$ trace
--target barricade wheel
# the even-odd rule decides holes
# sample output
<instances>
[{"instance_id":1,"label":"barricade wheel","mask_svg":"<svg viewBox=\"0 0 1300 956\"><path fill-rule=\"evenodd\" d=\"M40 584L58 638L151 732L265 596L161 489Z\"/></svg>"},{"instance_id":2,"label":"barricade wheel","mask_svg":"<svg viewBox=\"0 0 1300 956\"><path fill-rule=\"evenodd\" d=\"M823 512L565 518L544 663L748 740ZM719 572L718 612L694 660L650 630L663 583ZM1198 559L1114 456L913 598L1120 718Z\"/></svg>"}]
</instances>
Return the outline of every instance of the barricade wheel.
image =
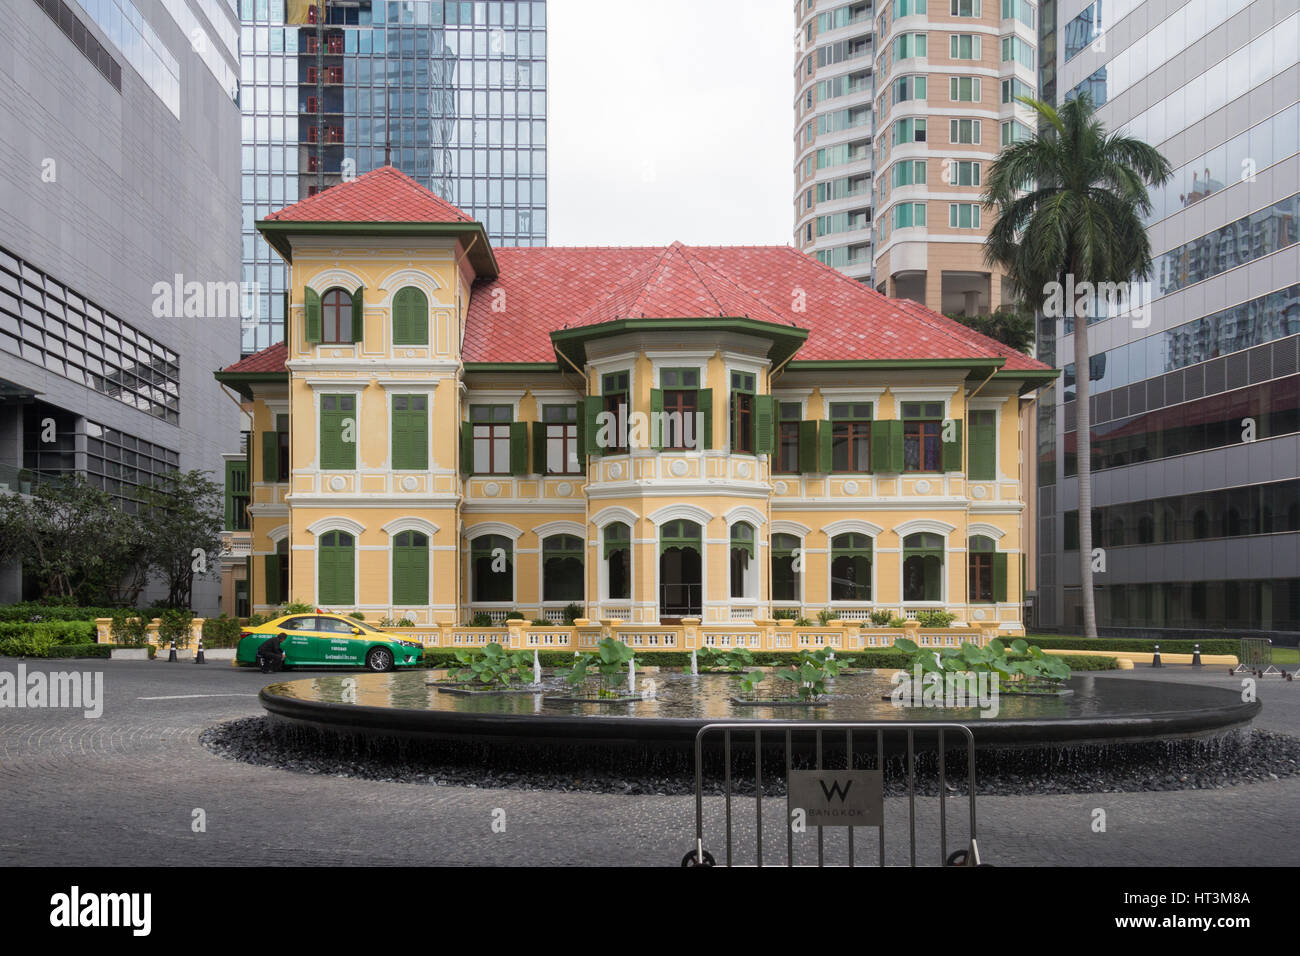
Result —
<instances>
[{"instance_id":1,"label":"barricade wheel","mask_svg":"<svg viewBox=\"0 0 1300 956\"><path fill-rule=\"evenodd\" d=\"M706 850L703 853L703 862L698 861L696 855L696 850L693 849L684 856L681 865L683 868L688 867L695 867L699 866L712 867L716 866L716 861L710 852Z\"/></svg>"}]
</instances>

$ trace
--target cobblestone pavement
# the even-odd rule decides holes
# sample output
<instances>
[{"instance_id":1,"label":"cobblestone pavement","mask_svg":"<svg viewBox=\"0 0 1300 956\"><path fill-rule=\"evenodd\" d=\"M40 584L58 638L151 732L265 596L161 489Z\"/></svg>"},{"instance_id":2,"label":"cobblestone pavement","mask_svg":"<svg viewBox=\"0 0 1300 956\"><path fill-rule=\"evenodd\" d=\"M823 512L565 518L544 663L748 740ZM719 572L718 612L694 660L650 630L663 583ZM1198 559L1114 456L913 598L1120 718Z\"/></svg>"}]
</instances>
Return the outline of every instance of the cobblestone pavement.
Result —
<instances>
[{"instance_id":1,"label":"cobblestone pavement","mask_svg":"<svg viewBox=\"0 0 1300 956\"><path fill-rule=\"evenodd\" d=\"M490 790L390 783L297 774L236 763L211 754L197 742L202 730L217 722L262 713L255 693L273 678L213 661L207 665L96 661L24 662L27 669L103 671L106 703L99 720L66 710L0 710L0 772L5 810L0 815L0 862L6 865L329 864L676 864L694 842L694 803L690 798ZM1000 865L1294 865L1300 858L1300 780L1292 779L1212 791L980 798L978 829L985 858ZM1300 683L1260 682L1260 727L1300 734ZM917 800L920 863L938 862L937 800ZM1169 667L1118 673L1112 679L1192 680L1237 687L1241 679ZM907 802L890 799L887 862L907 863ZM782 800L765 800L766 862L784 862ZM753 801L735 800L737 862L753 861ZM954 797L947 802L949 847L964 844L966 802ZM722 855L721 799L705 801L710 850ZM859 833L857 862L875 862L875 841ZM815 835L804 835L795 855L802 861L815 861ZM827 862L844 859L842 838L826 837ZM1094 834L1091 824L1095 808L1106 810L1107 831ZM191 831L195 808L206 813L206 832ZM19 661L0 658L0 671L14 672ZM492 828L504 816L504 833Z\"/></svg>"}]
</instances>

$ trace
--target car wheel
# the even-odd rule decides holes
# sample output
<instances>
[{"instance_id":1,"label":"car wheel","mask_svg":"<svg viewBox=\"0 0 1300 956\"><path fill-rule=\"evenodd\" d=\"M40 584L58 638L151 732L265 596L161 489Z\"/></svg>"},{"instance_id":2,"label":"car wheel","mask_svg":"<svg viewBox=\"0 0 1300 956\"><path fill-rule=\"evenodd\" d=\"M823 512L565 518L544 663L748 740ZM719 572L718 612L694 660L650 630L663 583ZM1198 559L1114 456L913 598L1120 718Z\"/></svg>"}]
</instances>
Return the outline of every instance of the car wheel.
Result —
<instances>
[{"instance_id":1,"label":"car wheel","mask_svg":"<svg viewBox=\"0 0 1300 956\"><path fill-rule=\"evenodd\" d=\"M366 663L369 670L376 672L385 672L392 669L394 661L393 653L388 649L381 647L375 647L367 654Z\"/></svg>"}]
</instances>

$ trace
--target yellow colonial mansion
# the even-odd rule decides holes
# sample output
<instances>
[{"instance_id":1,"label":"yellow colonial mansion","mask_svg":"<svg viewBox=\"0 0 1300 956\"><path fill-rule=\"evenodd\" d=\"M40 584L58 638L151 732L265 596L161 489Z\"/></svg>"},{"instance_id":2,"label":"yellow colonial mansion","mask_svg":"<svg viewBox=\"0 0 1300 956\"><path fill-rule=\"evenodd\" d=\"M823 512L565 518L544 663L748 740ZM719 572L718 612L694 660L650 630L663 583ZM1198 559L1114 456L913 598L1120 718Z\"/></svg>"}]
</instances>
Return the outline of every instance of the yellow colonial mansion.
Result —
<instances>
[{"instance_id":1,"label":"yellow colonial mansion","mask_svg":"<svg viewBox=\"0 0 1300 956\"><path fill-rule=\"evenodd\" d=\"M251 424L246 452L227 456L226 610L267 614L292 599L334 611L445 626L517 616L559 622L568 616L629 625L696 623L734 626L831 611L843 620L865 622L874 610L909 618L932 608L1012 634L1022 632L1029 514L1024 491L1033 457L1025 410L1052 370L914 302L890 299L787 247L491 248L483 226L389 166L270 214L257 228L292 267L284 342L216 373L237 394Z\"/></svg>"}]
</instances>

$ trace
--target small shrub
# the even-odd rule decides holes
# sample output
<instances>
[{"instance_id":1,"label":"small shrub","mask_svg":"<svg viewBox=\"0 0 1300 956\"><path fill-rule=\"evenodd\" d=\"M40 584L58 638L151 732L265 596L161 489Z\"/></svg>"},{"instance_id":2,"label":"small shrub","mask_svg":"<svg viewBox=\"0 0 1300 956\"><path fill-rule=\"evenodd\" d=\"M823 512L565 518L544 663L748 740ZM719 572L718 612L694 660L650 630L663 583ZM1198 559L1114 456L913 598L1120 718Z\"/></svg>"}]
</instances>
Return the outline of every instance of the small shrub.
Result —
<instances>
[{"instance_id":1,"label":"small shrub","mask_svg":"<svg viewBox=\"0 0 1300 956\"><path fill-rule=\"evenodd\" d=\"M132 647L143 646L147 641L147 631L148 621L139 613L122 609L113 612L110 633L114 643Z\"/></svg>"},{"instance_id":2,"label":"small shrub","mask_svg":"<svg viewBox=\"0 0 1300 956\"><path fill-rule=\"evenodd\" d=\"M203 625L202 634L205 648L224 648L235 647L238 643L241 632L239 621L223 613L219 617L206 619Z\"/></svg>"},{"instance_id":3,"label":"small shrub","mask_svg":"<svg viewBox=\"0 0 1300 956\"><path fill-rule=\"evenodd\" d=\"M174 639L177 647L182 649L189 646L191 634L191 626L194 616L193 612L187 610L169 609L161 613L158 631L159 644L165 646L170 646Z\"/></svg>"},{"instance_id":4,"label":"small shrub","mask_svg":"<svg viewBox=\"0 0 1300 956\"><path fill-rule=\"evenodd\" d=\"M585 610L582 605L575 603L570 603L564 609L564 624L567 626L573 626L576 620L580 618L585 618Z\"/></svg>"},{"instance_id":5,"label":"small shrub","mask_svg":"<svg viewBox=\"0 0 1300 956\"><path fill-rule=\"evenodd\" d=\"M550 621L549 621L544 618L535 618L530 622L532 626L539 627L548 627L553 626Z\"/></svg>"},{"instance_id":6,"label":"small shrub","mask_svg":"<svg viewBox=\"0 0 1300 956\"><path fill-rule=\"evenodd\" d=\"M827 608L818 612L818 621L821 626L826 626L831 620L839 620L839 613Z\"/></svg>"},{"instance_id":7,"label":"small shrub","mask_svg":"<svg viewBox=\"0 0 1300 956\"><path fill-rule=\"evenodd\" d=\"M474 615L466 625L470 627L481 628L489 628L494 626L491 615L485 612L481 612Z\"/></svg>"},{"instance_id":8,"label":"small shrub","mask_svg":"<svg viewBox=\"0 0 1300 956\"><path fill-rule=\"evenodd\" d=\"M281 609L281 616L287 614L301 614L314 612L315 606L306 602L296 601L285 604Z\"/></svg>"},{"instance_id":9,"label":"small shrub","mask_svg":"<svg viewBox=\"0 0 1300 956\"><path fill-rule=\"evenodd\" d=\"M415 623L411 618L403 617L396 624L397 627L413 627L417 625Z\"/></svg>"},{"instance_id":10,"label":"small shrub","mask_svg":"<svg viewBox=\"0 0 1300 956\"><path fill-rule=\"evenodd\" d=\"M34 632L28 634L6 638L0 641L0 655L22 657L46 657L58 645L57 641L47 633L39 632Z\"/></svg>"},{"instance_id":11,"label":"small shrub","mask_svg":"<svg viewBox=\"0 0 1300 956\"><path fill-rule=\"evenodd\" d=\"M271 619L259 613L254 613L249 616L247 620L247 625L250 627L258 627L266 623Z\"/></svg>"},{"instance_id":12,"label":"small shrub","mask_svg":"<svg viewBox=\"0 0 1300 956\"><path fill-rule=\"evenodd\" d=\"M800 616L795 619L795 625L799 627L809 627L813 626L812 620L808 618Z\"/></svg>"},{"instance_id":13,"label":"small shrub","mask_svg":"<svg viewBox=\"0 0 1300 956\"><path fill-rule=\"evenodd\" d=\"M906 622L906 618L900 617L890 618L887 626L900 629L904 627Z\"/></svg>"},{"instance_id":14,"label":"small shrub","mask_svg":"<svg viewBox=\"0 0 1300 956\"><path fill-rule=\"evenodd\" d=\"M365 614L359 611L355 611L348 614L350 618L361 621L365 622Z\"/></svg>"},{"instance_id":15,"label":"small shrub","mask_svg":"<svg viewBox=\"0 0 1300 956\"><path fill-rule=\"evenodd\" d=\"M870 612L870 620L873 625L882 627L889 626L894 618L892 611L885 609L878 609Z\"/></svg>"},{"instance_id":16,"label":"small shrub","mask_svg":"<svg viewBox=\"0 0 1300 956\"><path fill-rule=\"evenodd\" d=\"M950 626L956 618L954 614L940 610L924 610L917 613L917 620L922 628L944 628Z\"/></svg>"},{"instance_id":17,"label":"small shrub","mask_svg":"<svg viewBox=\"0 0 1300 956\"><path fill-rule=\"evenodd\" d=\"M782 608L776 610L773 614L773 620L797 620L798 614L794 609L786 608Z\"/></svg>"}]
</instances>

